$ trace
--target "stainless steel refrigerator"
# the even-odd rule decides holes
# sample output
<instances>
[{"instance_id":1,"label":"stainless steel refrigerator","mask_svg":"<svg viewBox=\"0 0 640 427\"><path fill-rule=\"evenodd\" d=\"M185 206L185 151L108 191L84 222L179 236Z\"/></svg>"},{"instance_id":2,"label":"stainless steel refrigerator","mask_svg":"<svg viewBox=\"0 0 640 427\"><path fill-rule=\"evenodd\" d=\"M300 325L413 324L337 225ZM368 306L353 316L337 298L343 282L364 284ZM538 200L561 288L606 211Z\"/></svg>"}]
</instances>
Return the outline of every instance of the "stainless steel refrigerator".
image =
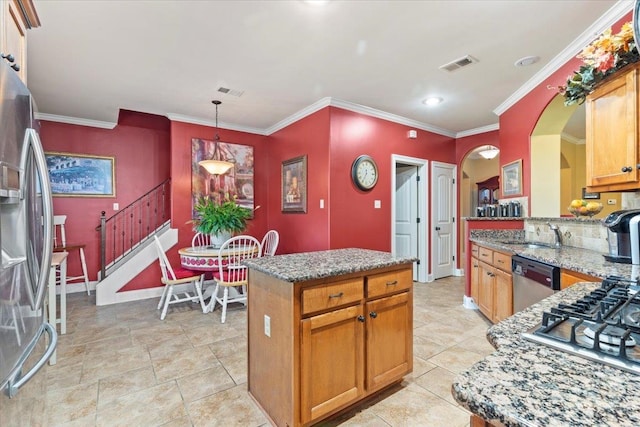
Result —
<instances>
[{"instance_id":1,"label":"stainless steel refrigerator","mask_svg":"<svg viewBox=\"0 0 640 427\"><path fill-rule=\"evenodd\" d=\"M56 329L46 321L44 308L52 253L52 225L53 219L51 193L45 157L38 133L39 127L34 117L35 106L31 93L5 61L0 60L0 239L1 251L0 280L0 392L0 425L28 425L39 424L37 410L44 407L44 396L31 390L39 380L44 383L42 373L36 375L54 352L57 341Z\"/></svg>"}]
</instances>

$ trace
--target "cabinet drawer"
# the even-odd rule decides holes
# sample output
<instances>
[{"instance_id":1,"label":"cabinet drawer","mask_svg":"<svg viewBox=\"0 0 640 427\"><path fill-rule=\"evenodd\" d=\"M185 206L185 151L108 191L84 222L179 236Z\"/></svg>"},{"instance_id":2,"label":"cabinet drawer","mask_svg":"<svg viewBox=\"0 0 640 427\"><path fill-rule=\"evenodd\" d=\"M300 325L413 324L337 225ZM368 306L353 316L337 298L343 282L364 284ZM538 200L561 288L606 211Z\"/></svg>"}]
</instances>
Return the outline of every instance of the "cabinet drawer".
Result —
<instances>
[{"instance_id":1,"label":"cabinet drawer","mask_svg":"<svg viewBox=\"0 0 640 427\"><path fill-rule=\"evenodd\" d=\"M491 264L493 264L493 251L484 247L479 247L479 249L478 258L482 261Z\"/></svg>"},{"instance_id":2,"label":"cabinet drawer","mask_svg":"<svg viewBox=\"0 0 640 427\"><path fill-rule=\"evenodd\" d=\"M370 298L379 296L394 292L408 289L412 286L413 280L413 269L405 269L392 272L379 274L375 275L367 276L367 297Z\"/></svg>"},{"instance_id":3,"label":"cabinet drawer","mask_svg":"<svg viewBox=\"0 0 640 427\"><path fill-rule=\"evenodd\" d=\"M504 271L509 272L511 271L511 256L509 255L498 252L493 252L493 265L498 268Z\"/></svg>"},{"instance_id":4,"label":"cabinet drawer","mask_svg":"<svg viewBox=\"0 0 640 427\"><path fill-rule=\"evenodd\" d=\"M306 314L344 305L353 302L359 302L363 297L363 277L356 278L337 282L322 286L302 290L302 314Z\"/></svg>"}]
</instances>

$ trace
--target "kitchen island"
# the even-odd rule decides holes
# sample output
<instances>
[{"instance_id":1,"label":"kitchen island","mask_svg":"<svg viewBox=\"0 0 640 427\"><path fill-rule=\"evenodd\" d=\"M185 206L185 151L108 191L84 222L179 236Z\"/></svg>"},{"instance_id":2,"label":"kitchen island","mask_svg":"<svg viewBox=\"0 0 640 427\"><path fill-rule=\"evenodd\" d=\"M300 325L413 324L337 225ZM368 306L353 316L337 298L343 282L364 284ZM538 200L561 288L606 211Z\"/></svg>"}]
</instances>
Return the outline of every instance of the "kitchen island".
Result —
<instances>
[{"instance_id":1,"label":"kitchen island","mask_svg":"<svg viewBox=\"0 0 640 427\"><path fill-rule=\"evenodd\" d=\"M498 350L456 377L452 385L452 394L461 405L480 417L497 425L519 426L640 426L640 399L637 394L640 387L640 376L525 340L520 335L536 325L541 321L541 313L562 302L571 303L598 287L600 283L580 283L551 296L495 325L488 330L487 339Z\"/></svg>"},{"instance_id":2,"label":"kitchen island","mask_svg":"<svg viewBox=\"0 0 640 427\"><path fill-rule=\"evenodd\" d=\"M248 391L273 423L278 426L304 426L323 420L399 381L413 370L413 288L412 276L414 258L395 257L388 253L362 249L340 249L334 250L265 257L245 261L249 271L248 300Z\"/></svg>"}]
</instances>

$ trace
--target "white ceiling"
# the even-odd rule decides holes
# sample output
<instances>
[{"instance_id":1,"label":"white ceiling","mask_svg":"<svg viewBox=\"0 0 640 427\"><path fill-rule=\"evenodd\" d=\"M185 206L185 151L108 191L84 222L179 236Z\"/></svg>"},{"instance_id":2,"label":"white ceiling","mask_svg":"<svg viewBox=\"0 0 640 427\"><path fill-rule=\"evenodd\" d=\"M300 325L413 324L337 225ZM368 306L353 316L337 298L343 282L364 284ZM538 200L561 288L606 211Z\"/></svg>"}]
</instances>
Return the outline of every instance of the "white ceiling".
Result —
<instances>
[{"instance_id":1,"label":"white ceiling","mask_svg":"<svg viewBox=\"0 0 640 427\"><path fill-rule=\"evenodd\" d=\"M361 105L406 119L417 127L459 136L499 122L496 113L551 71L571 57L614 20L631 9L633 1L595 0L585 1L569 0L365 1L331 1L320 7L301 1L82 1L34 0L43 27L28 31L28 84L34 94L40 111L46 115L116 123L119 108L212 123L215 119L214 98L222 101L219 112L220 126L268 134L284 121L325 98ZM480 61L448 74L437 67L469 54ZM529 67L514 67L515 61L530 54L541 57L541 61ZM426 107L421 101L431 94L445 99L439 107ZM216 92L220 86L244 92L240 97Z\"/></svg>"}]
</instances>

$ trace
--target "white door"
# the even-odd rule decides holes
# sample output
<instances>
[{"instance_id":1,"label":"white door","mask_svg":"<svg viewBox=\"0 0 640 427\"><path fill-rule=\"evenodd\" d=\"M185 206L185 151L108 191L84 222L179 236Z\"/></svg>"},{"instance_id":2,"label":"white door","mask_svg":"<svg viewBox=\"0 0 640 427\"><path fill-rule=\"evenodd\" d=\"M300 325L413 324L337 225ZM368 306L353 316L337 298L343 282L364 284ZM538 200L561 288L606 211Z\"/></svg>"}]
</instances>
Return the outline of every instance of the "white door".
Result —
<instances>
[{"instance_id":1,"label":"white door","mask_svg":"<svg viewBox=\"0 0 640 427\"><path fill-rule=\"evenodd\" d=\"M434 279L445 277L453 275L455 268L456 241L455 224L456 201L455 194L455 165L436 162L432 162L432 200L431 204L432 218L432 263Z\"/></svg>"},{"instance_id":2,"label":"white door","mask_svg":"<svg viewBox=\"0 0 640 427\"><path fill-rule=\"evenodd\" d=\"M397 256L405 256L418 257L418 197L417 182L418 170L417 166L409 165L396 165L396 185L395 192L396 196L395 211L395 252ZM417 263L413 263L413 279L417 281L418 271Z\"/></svg>"}]
</instances>

